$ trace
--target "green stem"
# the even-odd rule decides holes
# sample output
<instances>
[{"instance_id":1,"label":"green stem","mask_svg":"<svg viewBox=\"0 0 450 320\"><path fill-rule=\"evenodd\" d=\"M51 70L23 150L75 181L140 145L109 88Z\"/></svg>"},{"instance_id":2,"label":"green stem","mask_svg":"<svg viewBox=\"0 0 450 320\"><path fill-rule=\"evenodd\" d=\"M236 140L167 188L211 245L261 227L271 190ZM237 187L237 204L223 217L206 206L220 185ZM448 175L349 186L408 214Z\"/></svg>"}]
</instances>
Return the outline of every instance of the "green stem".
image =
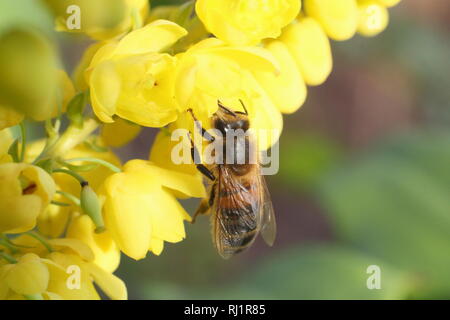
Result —
<instances>
[{"instance_id":1,"label":"green stem","mask_svg":"<svg viewBox=\"0 0 450 320\"><path fill-rule=\"evenodd\" d=\"M0 257L4 258L7 261L12 264L14 264L18 262L14 257L4 252L0 251Z\"/></svg>"},{"instance_id":2,"label":"green stem","mask_svg":"<svg viewBox=\"0 0 450 320\"><path fill-rule=\"evenodd\" d=\"M73 125L70 125L53 147L46 152L46 156L56 158L63 155L68 151L72 149L79 144L85 140L92 132L96 130L99 124L96 120L92 119L87 119L84 123L82 128L79 128Z\"/></svg>"},{"instance_id":3,"label":"green stem","mask_svg":"<svg viewBox=\"0 0 450 320\"><path fill-rule=\"evenodd\" d=\"M20 158L20 162L23 162L25 157L26 145L26 130L24 122L23 121L20 123L21 137L21 142L22 142Z\"/></svg>"},{"instance_id":4,"label":"green stem","mask_svg":"<svg viewBox=\"0 0 450 320\"><path fill-rule=\"evenodd\" d=\"M55 192L63 196L74 203L75 205L80 206L80 199L73 195L69 193L59 190L58 190Z\"/></svg>"},{"instance_id":5,"label":"green stem","mask_svg":"<svg viewBox=\"0 0 450 320\"><path fill-rule=\"evenodd\" d=\"M0 236L0 245L1 245L8 249L13 254L17 253L19 251L9 239L6 235L2 234Z\"/></svg>"},{"instance_id":6,"label":"green stem","mask_svg":"<svg viewBox=\"0 0 450 320\"><path fill-rule=\"evenodd\" d=\"M69 204L64 202L56 201L52 200L50 203L54 205L66 207L71 205Z\"/></svg>"},{"instance_id":7,"label":"green stem","mask_svg":"<svg viewBox=\"0 0 450 320\"><path fill-rule=\"evenodd\" d=\"M44 300L42 294L38 293L39 294L32 294L22 295L28 300Z\"/></svg>"},{"instance_id":8,"label":"green stem","mask_svg":"<svg viewBox=\"0 0 450 320\"><path fill-rule=\"evenodd\" d=\"M37 233L35 232L29 231L24 233L34 238L40 242L50 253L54 251L50 244L46 241L48 240L46 239Z\"/></svg>"},{"instance_id":9,"label":"green stem","mask_svg":"<svg viewBox=\"0 0 450 320\"><path fill-rule=\"evenodd\" d=\"M53 170L53 173L64 173L73 177L78 180L80 184L85 184L86 182L86 181L82 176L75 172L67 169L60 168L58 169Z\"/></svg>"},{"instance_id":10,"label":"green stem","mask_svg":"<svg viewBox=\"0 0 450 320\"><path fill-rule=\"evenodd\" d=\"M80 158L75 158L64 160L66 162L82 161L95 163L106 167L112 171L116 173L122 172L121 171L121 169L111 163L101 159L89 157L78 157Z\"/></svg>"}]
</instances>

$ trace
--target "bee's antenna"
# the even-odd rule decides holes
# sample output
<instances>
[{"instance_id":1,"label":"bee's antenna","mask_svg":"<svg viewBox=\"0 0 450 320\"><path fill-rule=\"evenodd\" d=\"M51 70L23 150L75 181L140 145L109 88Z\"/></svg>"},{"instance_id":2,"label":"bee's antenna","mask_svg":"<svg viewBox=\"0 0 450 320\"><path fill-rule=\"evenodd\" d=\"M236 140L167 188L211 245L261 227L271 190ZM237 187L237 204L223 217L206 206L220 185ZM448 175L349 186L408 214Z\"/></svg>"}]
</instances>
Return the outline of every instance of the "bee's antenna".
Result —
<instances>
[{"instance_id":1,"label":"bee's antenna","mask_svg":"<svg viewBox=\"0 0 450 320\"><path fill-rule=\"evenodd\" d=\"M218 106L226 112L231 115L236 116L236 113L224 106L220 101L221 100L217 100L218 104Z\"/></svg>"},{"instance_id":2,"label":"bee's antenna","mask_svg":"<svg viewBox=\"0 0 450 320\"><path fill-rule=\"evenodd\" d=\"M248 112L242 100L243 99L239 99L240 102L244 110L246 116L247 114L248 116Z\"/></svg>"}]
</instances>

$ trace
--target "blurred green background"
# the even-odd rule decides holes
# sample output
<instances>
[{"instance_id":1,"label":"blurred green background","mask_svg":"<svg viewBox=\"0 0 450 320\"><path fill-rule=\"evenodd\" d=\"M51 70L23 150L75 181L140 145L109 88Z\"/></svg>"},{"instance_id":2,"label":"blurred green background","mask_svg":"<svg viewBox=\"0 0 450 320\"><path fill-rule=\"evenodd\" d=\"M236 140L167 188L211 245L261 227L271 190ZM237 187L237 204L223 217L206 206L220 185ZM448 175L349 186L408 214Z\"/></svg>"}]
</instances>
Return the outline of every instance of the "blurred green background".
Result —
<instances>
[{"instance_id":1,"label":"blurred green background","mask_svg":"<svg viewBox=\"0 0 450 320\"><path fill-rule=\"evenodd\" d=\"M307 102L297 113L285 117L285 127L280 142L280 174L268 178L278 225L278 237L274 247L269 248L260 240L248 251L229 260L220 259L212 247L208 218L202 218L194 225L187 225L187 240L177 244L168 244L160 257L150 255L146 260L136 262L124 257L118 275L127 282L131 298L142 299L400 299L426 298L450 299L450 93L448 89L450 72L450 8L447 0L406 0L390 10L392 20L387 30L376 38L356 37L349 41L332 43L335 69L325 85L309 89ZM381 289L369 290L366 285L368 265L378 265L381 269ZM143 157L150 143L146 132L132 149L124 152L138 152L145 145ZM197 202L185 202L189 212L194 212ZM152 1L158 4L168 1Z\"/></svg>"},{"instance_id":2,"label":"blurred green background","mask_svg":"<svg viewBox=\"0 0 450 320\"><path fill-rule=\"evenodd\" d=\"M117 274L127 283L130 299L404 299L425 298L450 299L450 93L449 87L450 65L450 7L447 0L405 0L390 10L391 21L387 30L375 38L356 37L349 41L332 43L335 68L325 85L309 88L307 101L297 113L285 117L285 126L280 142L280 172L267 178L275 209L278 227L276 244L270 248L259 239L251 249L229 260L222 260L213 249L208 218L200 218L195 225L186 224L187 240L176 244L166 244L161 256L148 255L146 259L136 262L124 256ZM57 34L66 70L71 71L90 42L78 35ZM137 157L146 158L157 130L146 128L131 146L117 150L124 160ZM381 289L368 290L366 284L370 264L381 268ZM193 200L183 202L189 212L194 212L199 201ZM153 6L181 1L152 0Z\"/></svg>"}]
</instances>

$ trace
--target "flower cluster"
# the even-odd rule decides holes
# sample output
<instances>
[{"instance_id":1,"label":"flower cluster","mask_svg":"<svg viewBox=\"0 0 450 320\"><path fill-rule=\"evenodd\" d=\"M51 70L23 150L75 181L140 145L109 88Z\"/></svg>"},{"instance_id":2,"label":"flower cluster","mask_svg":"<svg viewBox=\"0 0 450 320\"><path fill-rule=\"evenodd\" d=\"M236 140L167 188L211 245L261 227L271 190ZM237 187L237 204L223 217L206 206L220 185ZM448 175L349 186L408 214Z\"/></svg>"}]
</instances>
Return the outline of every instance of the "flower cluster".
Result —
<instances>
[{"instance_id":1,"label":"flower cluster","mask_svg":"<svg viewBox=\"0 0 450 320\"><path fill-rule=\"evenodd\" d=\"M62 68L51 31L34 21L19 19L0 30L0 299L99 299L95 284L112 299L126 299L127 293L124 283L113 274L119 265L121 252L135 260L145 258L149 251L156 255L161 254L165 242L177 243L185 237L184 222L192 219L177 200L192 197L202 198L206 196L202 178L193 165L172 163L170 132L178 128L193 130L194 123L187 110L191 109L208 129L209 118L217 111L219 101L236 111L246 106L252 127L282 132L282 114L294 113L306 100L308 86L319 85L326 80L332 70L332 57L329 40L346 40L357 34L373 36L385 29L388 22L388 8L400 0L205 0L189 1L180 6L162 6L151 9L148 0L43 0L39 2L24 0L22 6L35 6L37 16L53 15L56 31L80 33L96 40L84 53L70 78ZM139 134L141 127L161 128L146 160L135 159L122 164L111 148L124 146ZM28 142L26 120L41 123L45 129L46 138ZM0 5L0 12L14 11L11 2ZM263 151L276 142L276 137L259 145Z\"/></svg>"}]
</instances>

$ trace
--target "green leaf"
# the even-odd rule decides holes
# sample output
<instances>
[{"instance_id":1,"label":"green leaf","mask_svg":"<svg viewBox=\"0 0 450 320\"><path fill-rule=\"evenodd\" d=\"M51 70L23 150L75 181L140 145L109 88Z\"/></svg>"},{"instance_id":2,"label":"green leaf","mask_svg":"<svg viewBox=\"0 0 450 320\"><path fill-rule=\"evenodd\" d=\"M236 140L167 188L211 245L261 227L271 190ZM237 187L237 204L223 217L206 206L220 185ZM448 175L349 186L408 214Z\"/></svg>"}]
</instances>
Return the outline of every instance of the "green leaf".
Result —
<instances>
[{"instance_id":1,"label":"green leaf","mask_svg":"<svg viewBox=\"0 0 450 320\"><path fill-rule=\"evenodd\" d=\"M422 287L420 297L450 297L450 256L448 252L450 244L450 133L440 133L414 134L398 139L335 173L324 177L318 191L319 198L334 222L338 233L342 239L360 249L379 257L401 269L415 274L421 281Z\"/></svg>"}]
</instances>

